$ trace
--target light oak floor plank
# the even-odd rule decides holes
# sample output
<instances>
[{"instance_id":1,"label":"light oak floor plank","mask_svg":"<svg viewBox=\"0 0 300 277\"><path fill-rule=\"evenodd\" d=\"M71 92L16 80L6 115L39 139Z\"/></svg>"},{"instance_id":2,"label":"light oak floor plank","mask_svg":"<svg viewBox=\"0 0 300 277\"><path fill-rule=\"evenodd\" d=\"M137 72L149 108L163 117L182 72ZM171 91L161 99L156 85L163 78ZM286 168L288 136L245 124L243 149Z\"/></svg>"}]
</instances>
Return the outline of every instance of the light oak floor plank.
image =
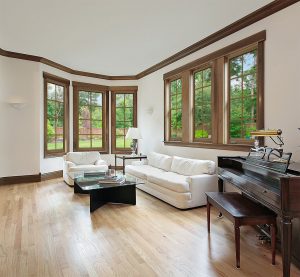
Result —
<instances>
[{"instance_id":1,"label":"light oak floor plank","mask_svg":"<svg viewBox=\"0 0 300 277\"><path fill-rule=\"evenodd\" d=\"M276 258L276 265L272 267L270 245L258 242L256 231L250 227L241 227L241 269L235 269L235 253L232 223L224 218L219 219L217 211L212 209L211 235L207 235L206 216L206 208L200 208L184 211L179 210L137 189L137 206L108 204L89 214L89 195L74 195L73 190L60 179L37 183L0 186L0 276L53 276L57 277L90 276L194 276L213 277L217 276L232 277L255 276L259 277L274 276L281 276L281 258L279 253ZM292 276L300 276L300 271L292 265Z\"/></svg>"}]
</instances>

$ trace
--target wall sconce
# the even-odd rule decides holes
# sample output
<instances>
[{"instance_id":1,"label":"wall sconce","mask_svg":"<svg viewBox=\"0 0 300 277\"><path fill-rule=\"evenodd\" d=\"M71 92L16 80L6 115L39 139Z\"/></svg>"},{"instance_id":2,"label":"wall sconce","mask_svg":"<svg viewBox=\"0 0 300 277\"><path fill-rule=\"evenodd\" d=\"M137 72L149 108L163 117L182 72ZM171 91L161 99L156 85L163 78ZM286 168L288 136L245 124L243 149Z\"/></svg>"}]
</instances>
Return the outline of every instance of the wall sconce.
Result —
<instances>
[{"instance_id":1,"label":"wall sconce","mask_svg":"<svg viewBox=\"0 0 300 277\"><path fill-rule=\"evenodd\" d=\"M27 103L26 102L16 101L9 101L8 104L13 108L17 110L21 110L27 106Z\"/></svg>"}]
</instances>

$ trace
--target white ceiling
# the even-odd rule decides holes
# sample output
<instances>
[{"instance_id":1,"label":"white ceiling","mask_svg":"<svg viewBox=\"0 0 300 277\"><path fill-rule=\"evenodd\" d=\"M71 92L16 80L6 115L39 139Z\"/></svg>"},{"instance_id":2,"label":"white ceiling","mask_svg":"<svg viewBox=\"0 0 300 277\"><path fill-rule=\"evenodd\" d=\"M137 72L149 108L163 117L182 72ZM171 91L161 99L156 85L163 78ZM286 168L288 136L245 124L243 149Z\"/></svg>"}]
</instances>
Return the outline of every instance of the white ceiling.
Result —
<instances>
[{"instance_id":1,"label":"white ceiling","mask_svg":"<svg viewBox=\"0 0 300 277\"><path fill-rule=\"evenodd\" d=\"M78 70L110 75L133 75L138 73L196 42L272 1L268 0L149 0L55 0L48 1L41 0L0 0L0 48L12 51L41 56Z\"/></svg>"}]
</instances>

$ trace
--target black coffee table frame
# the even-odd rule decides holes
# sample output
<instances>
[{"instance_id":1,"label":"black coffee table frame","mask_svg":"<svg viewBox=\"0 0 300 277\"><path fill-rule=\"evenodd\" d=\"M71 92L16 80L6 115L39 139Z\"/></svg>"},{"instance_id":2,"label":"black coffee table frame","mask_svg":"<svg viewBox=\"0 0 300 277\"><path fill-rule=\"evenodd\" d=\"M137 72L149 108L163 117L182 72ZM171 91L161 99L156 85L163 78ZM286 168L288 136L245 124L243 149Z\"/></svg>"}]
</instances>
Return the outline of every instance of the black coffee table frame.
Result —
<instances>
[{"instance_id":1,"label":"black coffee table frame","mask_svg":"<svg viewBox=\"0 0 300 277\"><path fill-rule=\"evenodd\" d=\"M90 213L94 212L94 211L107 203L118 203L136 205L136 184L130 182L127 184L106 187L106 188L101 187L93 189L87 190L89 189L84 189L79 185L77 183L74 179L74 193L86 194L90 194Z\"/></svg>"}]
</instances>

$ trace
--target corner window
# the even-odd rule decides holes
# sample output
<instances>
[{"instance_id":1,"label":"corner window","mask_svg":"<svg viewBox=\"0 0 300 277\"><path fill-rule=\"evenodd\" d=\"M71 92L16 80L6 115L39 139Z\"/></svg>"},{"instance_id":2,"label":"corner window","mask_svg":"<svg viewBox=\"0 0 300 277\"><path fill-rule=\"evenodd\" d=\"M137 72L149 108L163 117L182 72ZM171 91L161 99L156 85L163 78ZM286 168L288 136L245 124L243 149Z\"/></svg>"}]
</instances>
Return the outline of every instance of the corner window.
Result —
<instances>
[{"instance_id":1,"label":"corner window","mask_svg":"<svg viewBox=\"0 0 300 277\"><path fill-rule=\"evenodd\" d=\"M54 76L50 74L45 73L43 74L44 80L44 156L60 156L68 151L68 104L69 84L69 80Z\"/></svg>"}]
</instances>

